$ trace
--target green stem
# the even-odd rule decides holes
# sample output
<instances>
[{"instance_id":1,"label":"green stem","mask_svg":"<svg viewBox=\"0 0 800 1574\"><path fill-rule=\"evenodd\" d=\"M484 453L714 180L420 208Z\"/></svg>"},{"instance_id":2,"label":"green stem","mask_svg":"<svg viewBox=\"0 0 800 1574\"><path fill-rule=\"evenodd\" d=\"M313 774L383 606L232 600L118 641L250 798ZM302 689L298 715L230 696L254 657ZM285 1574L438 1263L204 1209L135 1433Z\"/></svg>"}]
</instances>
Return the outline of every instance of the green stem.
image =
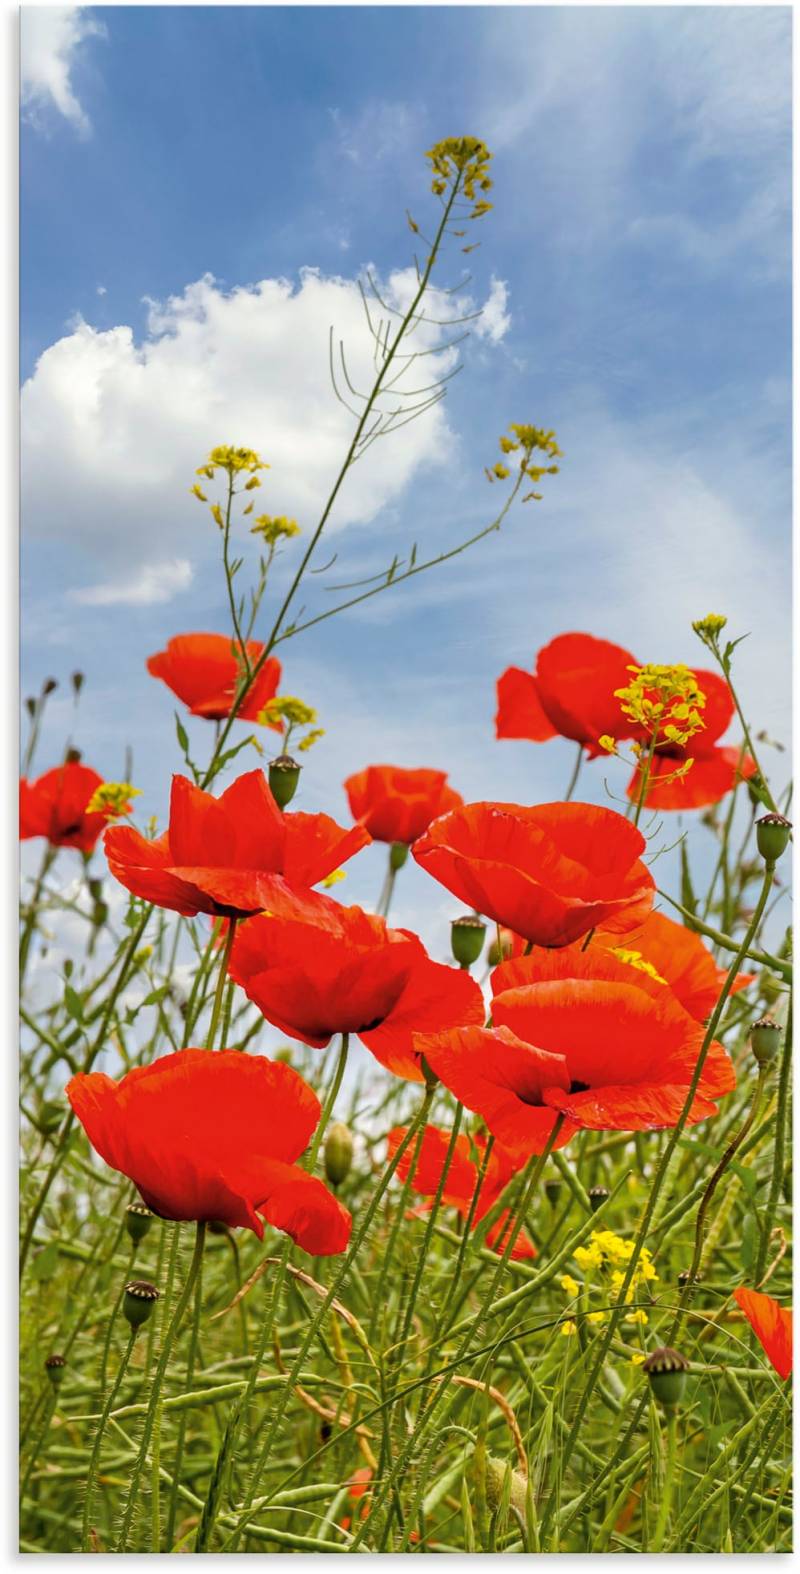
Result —
<instances>
[{"instance_id":1,"label":"green stem","mask_svg":"<svg viewBox=\"0 0 800 1574\"><path fill-rule=\"evenodd\" d=\"M30 948L38 914L38 906L45 881L57 854L58 849L47 842L42 860L27 910L19 951L19 992L21 996Z\"/></svg>"},{"instance_id":2,"label":"green stem","mask_svg":"<svg viewBox=\"0 0 800 1574\"><path fill-rule=\"evenodd\" d=\"M251 669L245 640L242 634L237 611L233 580L229 558L229 543L231 523L231 512L234 493L233 472L229 470L228 479L228 493L225 520L223 531L223 562L230 609L233 626L248 684L251 676Z\"/></svg>"},{"instance_id":3,"label":"green stem","mask_svg":"<svg viewBox=\"0 0 800 1574\"><path fill-rule=\"evenodd\" d=\"M143 1470L151 1443L161 1392L175 1340L201 1266L206 1226L204 1221L198 1221L194 1252L188 1275L168 1328L165 1333L151 1389L139 1450L130 1482L121 1532L115 1551L126 1552L140 1489Z\"/></svg>"},{"instance_id":4,"label":"green stem","mask_svg":"<svg viewBox=\"0 0 800 1574\"><path fill-rule=\"evenodd\" d=\"M786 959L773 956L761 950L752 949L749 945L743 950L740 949L740 942L730 935L712 927L702 921L661 889L656 893L684 916L687 927L707 937L724 950L738 953L740 961L747 957L776 972L787 982L791 982L793 973L792 964Z\"/></svg>"},{"instance_id":5,"label":"green stem","mask_svg":"<svg viewBox=\"0 0 800 1574\"><path fill-rule=\"evenodd\" d=\"M179 1418L173 1469L173 1488L171 1492L167 1521L166 1547L169 1552L173 1546L178 1503L178 1487L181 1481L183 1455L188 1417L188 1411L183 1411ZM202 1306L203 1274L201 1261L196 1280L192 1321L186 1367L185 1383L187 1392L191 1391L197 1352ZM154 1534L158 1535L158 1514L154 1512L153 1516ZM157 1420L157 1430L160 1431L162 1406L160 1403ZM161 1551L157 1539L153 1546L153 1551ZM154 1494L156 1485L154 1476Z\"/></svg>"},{"instance_id":6,"label":"green stem","mask_svg":"<svg viewBox=\"0 0 800 1574\"><path fill-rule=\"evenodd\" d=\"M657 741L657 730L652 736L648 753L643 768L640 764L641 778L641 784L633 818L634 825L638 827L639 822L646 798Z\"/></svg>"},{"instance_id":7,"label":"green stem","mask_svg":"<svg viewBox=\"0 0 800 1574\"><path fill-rule=\"evenodd\" d=\"M217 1031L221 1015L226 982L228 977L228 967L235 936L237 919L230 917L229 923L218 975L209 1030L206 1045L206 1050L213 1050Z\"/></svg>"},{"instance_id":8,"label":"green stem","mask_svg":"<svg viewBox=\"0 0 800 1574\"><path fill-rule=\"evenodd\" d=\"M661 1498L653 1541L650 1551L655 1554L662 1551L670 1512L674 1488L677 1434L677 1412L673 1409L667 1418L667 1447L664 1479L661 1492Z\"/></svg>"},{"instance_id":9,"label":"green stem","mask_svg":"<svg viewBox=\"0 0 800 1574\"><path fill-rule=\"evenodd\" d=\"M307 1167L309 1173L313 1173L328 1124L342 1083L348 1056L349 1034L343 1032L334 1075L311 1146Z\"/></svg>"},{"instance_id":10,"label":"green stem","mask_svg":"<svg viewBox=\"0 0 800 1574\"><path fill-rule=\"evenodd\" d=\"M103 1440L109 1416L121 1387L129 1362L138 1330L137 1325L130 1328L128 1343L121 1358L114 1382L108 1394L94 1437L89 1463L87 1469L82 1525L81 1547L84 1552L91 1551L90 1541L91 1521L97 1472Z\"/></svg>"},{"instance_id":11,"label":"green stem","mask_svg":"<svg viewBox=\"0 0 800 1574\"><path fill-rule=\"evenodd\" d=\"M572 798L573 793L577 784L583 760L583 744L578 743L577 754L574 766L564 798L564 802L569 802Z\"/></svg>"},{"instance_id":12,"label":"green stem","mask_svg":"<svg viewBox=\"0 0 800 1574\"><path fill-rule=\"evenodd\" d=\"M793 1025L793 996L790 994L779 1082L772 1172L769 1194L763 1218L754 1279L756 1286L761 1285L766 1269L766 1260L783 1180L785 1146L790 1119L790 1103Z\"/></svg>"}]
</instances>

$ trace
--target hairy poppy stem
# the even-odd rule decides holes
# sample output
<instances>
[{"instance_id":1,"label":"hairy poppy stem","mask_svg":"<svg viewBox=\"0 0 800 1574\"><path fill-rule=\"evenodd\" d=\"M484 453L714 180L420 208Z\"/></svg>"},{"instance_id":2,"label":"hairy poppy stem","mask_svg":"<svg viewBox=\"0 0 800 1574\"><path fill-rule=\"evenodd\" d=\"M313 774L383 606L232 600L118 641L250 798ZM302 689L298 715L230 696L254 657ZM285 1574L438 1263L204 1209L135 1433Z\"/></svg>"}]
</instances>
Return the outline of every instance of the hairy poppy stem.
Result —
<instances>
[{"instance_id":1,"label":"hairy poppy stem","mask_svg":"<svg viewBox=\"0 0 800 1574\"><path fill-rule=\"evenodd\" d=\"M677 1439L677 1411L668 1416L667 1427L667 1439L665 1471L657 1520L652 1545L649 1549L654 1554L662 1551L670 1513L674 1488Z\"/></svg>"},{"instance_id":2,"label":"hairy poppy stem","mask_svg":"<svg viewBox=\"0 0 800 1574\"><path fill-rule=\"evenodd\" d=\"M99 1463L103 1439L110 1414L126 1373L138 1330L138 1326L131 1326L127 1345L122 1355L114 1381L109 1391L94 1437L89 1463L87 1469L85 1494L82 1521L81 1549L85 1552L91 1551L90 1539L92 1514L97 1470Z\"/></svg>"},{"instance_id":3,"label":"hairy poppy stem","mask_svg":"<svg viewBox=\"0 0 800 1574\"><path fill-rule=\"evenodd\" d=\"M320 1119L313 1139L308 1161L308 1172L313 1173L326 1131L342 1082L347 1062L349 1045L349 1034L345 1032L341 1036L341 1043L333 1079L327 1095Z\"/></svg>"},{"instance_id":4,"label":"hairy poppy stem","mask_svg":"<svg viewBox=\"0 0 800 1574\"><path fill-rule=\"evenodd\" d=\"M35 929L39 903L46 878L56 857L58 849L47 842L42 860L27 910L19 951L19 991L21 996L31 943Z\"/></svg>"},{"instance_id":5,"label":"hairy poppy stem","mask_svg":"<svg viewBox=\"0 0 800 1574\"><path fill-rule=\"evenodd\" d=\"M218 975L210 1025L207 1039L206 1048L210 1051L214 1049L217 1030L220 1020L231 952L234 942L237 920L231 916Z\"/></svg>"},{"instance_id":6,"label":"hairy poppy stem","mask_svg":"<svg viewBox=\"0 0 800 1574\"><path fill-rule=\"evenodd\" d=\"M571 801L580 773L583 760L583 743L578 743L577 755L572 773L564 797L565 802Z\"/></svg>"},{"instance_id":7,"label":"hairy poppy stem","mask_svg":"<svg viewBox=\"0 0 800 1574\"><path fill-rule=\"evenodd\" d=\"M793 1022L793 997L790 993L779 1080L772 1173L768 1198L764 1212L754 1279L756 1287L760 1286L764 1278L768 1248L783 1181L785 1147L787 1133L790 1129L791 1114L789 1110L791 1081Z\"/></svg>"}]
</instances>

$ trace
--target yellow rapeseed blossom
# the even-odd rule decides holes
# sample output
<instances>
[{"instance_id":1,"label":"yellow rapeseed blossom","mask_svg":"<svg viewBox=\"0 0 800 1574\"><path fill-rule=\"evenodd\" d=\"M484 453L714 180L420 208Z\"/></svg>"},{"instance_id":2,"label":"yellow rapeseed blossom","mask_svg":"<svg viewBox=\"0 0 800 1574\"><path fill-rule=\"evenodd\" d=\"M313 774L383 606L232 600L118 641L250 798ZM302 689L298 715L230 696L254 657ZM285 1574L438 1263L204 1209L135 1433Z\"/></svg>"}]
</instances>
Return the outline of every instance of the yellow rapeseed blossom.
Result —
<instances>
[{"instance_id":1,"label":"yellow rapeseed blossom","mask_svg":"<svg viewBox=\"0 0 800 1574\"><path fill-rule=\"evenodd\" d=\"M642 1352L633 1352L630 1357L631 1363L636 1366L643 1364L646 1355Z\"/></svg>"},{"instance_id":2,"label":"yellow rapeseed blossom","mask_svg":"<svg viewBox=\"0 0 800 1574\"><path fill-rule=\"evenodd\" d=\"M664 984L668 983L657 971L653 964L647 961L640 952L622 947L611 947L609 952L620 961L644 973L655 981Z\"/></svg>"},{"instance_id":3,"label":"yellow rapeseed blossom","mask_svg":"<svg viewBox=\"0 0 800 1574\"><path fill-rule=\"evenodd\" d=\"M605 1323L607 1316L606 1311L596 1311L588 1313L588 1322L595 1325L599 1325Z\"/></svg>"},{"instance_id":4,"label":"yellow rapeseed blossom","mask_svg":"<svg viewBox=\"0 0 800 1574\"><path fill-rule=\"evenodd\" d=\"M503 453L509 454L518 450L520 446L519 442L511 439L506 436L501 436L499 440L499 445Z\"/></svg>"},{"instance_id":5,"label":"yellow rapeseed blossom","mask_svg":"<svg viewBox=\"0 0 800 1574\"><path fill-rule=\"evenodd\" d=\"M666 665L652 664L639 665L631 664L627 670L633 674L631 683L613 692L620 701L622 712L637 725L643 727L653 739L682 746L705 725L701 714L707 700L693 672L683 664Z\"/></svg>"},{"instance_id":6,"label":"yellow rapeseed blossom","mask_svg":"<svg viewBox=\"0 0 800 1574\"><path fill-rule=\"evenodd\" d=\"M578 1330L575 1322L571 1320L566 1320L561 1325L560 1330L561 1336L570 1337L576 1335Z\"/></svg>"},{"instance_id":7,"label":"yellow rapeseed blossom","mask_svg":"<svg viewBox=\"0 0 800 1574\"><path fill-rule=\"evenodd\" d=\"M111 819L129 813L132 798L141 795L141 790L126 782L117 783L107 782L96 788L84 811L88 814L100 813Z\"/></svg>"},{"instance_id":8,"label":"yellow rapeseed blossom","mask_svg":"<svg viewBox=\"0 0 800 1574\"><path fill-rule=\"evenodd\" d=\"M297 745L298 752L306 752L318 742L325 735L325 729L317 728L308 733Z\"/></svg>"},{"instance_id":9,"label":"yellow rapeseed blossom","mask_svg":"<svg viewBox=\"0 0 800 1574\"><path fill-rule=\"evenodd\" d=\"M207 502L207 496L196 482L191 489L192 494L199 500L204 503Z\"/></svg>"},{"instance_id":10,"label":"yellow rapeseed blossom","mask_svg":"<svg viewBox=\"0 0 800 1574\"><path fill-rule=\"evenodd\" d=\"M708 614L703 618L692 622L692 628L705 642L714 641L727 623L727 617L719 614Z\"/></svg>"},{"instance_id":11,"label":"yellow rapeseed blossom","mask_svg":"<svg viewBox=\"0 0 800 1574\"><path fill-rule=\"evenodd\" d=\"M629 1324L638 1325L647 1325L649 1322L648 1314L644 1309L639 1308L631 1312L625 1314L625 1322Z\"/></svg>"},{"instance_id":12,"label":"yellow rapeseed blossom","mask_svg":"<svg viewBox=\"0 0 800 1574\"><path fill-rule=\"evenodd\" d=\"M562 1289L571 1297L576 1297L580 1292L580 1287L577 1281L569 1274L566 1274L561 1277L560 1282Z\"/></svg>"},{"instance_id":13,"label":"yellow rapeseed blossom","mask_svg":"<svg viewBox=\"0 0 800 1574\"><path fill-rule=\"evenodd\" d=\"M224 521L221 509L219 504L214 504L210 506L210 511L215 521L221 529L224 527Z\"/></svg>"},{"instance_id":14,"label":"yellow rapeseed blossom","mask_svg":"<svg viewBox=\"0 0 800 1574\"><path fill-rule=\"evenodd\" d=\"M217 445L210 453L204 471L207 475L218 468L225 469L231 475L243 472L254 473L269 467L254 450L244 447L235 447L231 445Z\"/></svg>"},{"instance_id":15,"label":"yellow rapeseed blossom","mask_svg":"<svg viewBox=\"0 0 800 1574\"><path fill-rule=\"evenodd\" d=\"M280 539L288 539L296 536L301 533L300 528L296 521L283 516L271 516L266 514L261 516L257 516L251 528L251 533L259 535L269 546L274 547Z\"/></svg>"},{"instance_id":16,"label":"yellow rapeseed blossom","mask_svg":"<svg viewBox=\"0 0 800 1574\"><path fill-rule=\"evenodd\" d=\"M491 204L476 196L476 188L483 193L491 188L492 182L488 172L492 156L482 141L473 137L464 136L446 138L437 143L425 154L431 163L434 178L431 189L437 195L442 196L449 187L459 183L461 192L468 202L473 203L472 218L479 217L490 209Z\"/></svg>"},{"instance_id":17,"label":"yellow rapeseed blossom","mask_svg":"<svg viewBox=\"0 0 800 1574\"><path fill-rule=\"evenodd\" d=\"M599 746L612 755L616 753L616 740L610 735L601 735L598 740Z\"/></svg>"},{"instance_id":18,"label":"yellow rapeseed blossom","mask_svg":"<svg viewBox=\"0 0 800 1574\"><path fill-rule=\"evenodd\" d=\"M278 721L286 721L291 726L309 726L317 720L317 712L299 698L291 696L274 696L259 713L257 720L261 725L269 725Z\"/></svg>"},{"instance_id":19,"label":"yellow rapeseed blossom","mask_svg":"<svg viewBox=\"0 0 800 1574\"><path fill-rule=\"evenodd\" d=\"M509 468L501 462L497 462L492 468L493 473L497 479L502 480L507 479L510 474Z\"/></svg>"},{"instance_id":20,"label":"yellow rapeseed blossom","mask_svg":"<svg viewBox=\"0 0 800 1574\"><path fill-rule=\"evenodd\" d=\"M324 889L329 889L342 881L346 878L346 871L340 868L333 871L320 882Z\"/></svg>"}]
</instances>

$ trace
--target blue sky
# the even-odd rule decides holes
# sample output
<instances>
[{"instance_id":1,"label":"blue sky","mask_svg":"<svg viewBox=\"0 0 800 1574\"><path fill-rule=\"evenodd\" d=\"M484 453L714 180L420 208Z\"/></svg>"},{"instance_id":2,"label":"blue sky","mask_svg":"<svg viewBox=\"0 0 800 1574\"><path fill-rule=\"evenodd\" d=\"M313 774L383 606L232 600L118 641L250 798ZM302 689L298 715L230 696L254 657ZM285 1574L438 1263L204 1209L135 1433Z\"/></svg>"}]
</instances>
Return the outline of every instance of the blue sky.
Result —
<instances>
[{"instance_id":1,"label":"blue sky","mask_svg":"<svg viewBox=\"0 0 800 1574\"><path fill-rule=\"evenodd\" d=\"M564 793L572 747L493 741L494 679L510 662L527 666L553 634L575 628L620 641L645 661L699 660L690 620L710 610L726 612L734 633L752 633L738 655L741 686L752 722L786 742L789 722L790 406L790 12L788 8L106 7L60 11L24 6L22 162L23 694L58 676L37 766L55 763L74 719L64 680L76 665L88 674L74 737L88 761L118 780L129 743L143 812L164 816L170 772L178 766L169 693L147 675L143 661L177 631L227 630L217 531L187 489L213 441L251 443L272 465L261 499L270 512L291 512L309 529L351 425L327 384L328 323L342 331L356 365L366 352L354 280L368 264L397 293L412 258L406 208L423 224L432 211L424 152L439 137L464 131L483 137L494 153L495 202L470 261L469 298L488 309L443 407L387 442L353 479L331 524L339 578L371 572L416 538L422 550L447 548L489 520L497 496L482 476L511 420L555 427L565 457L542 502L518 509L505 530L452 564L282 646L283 689L317 704L327 737L308 758L301 805L347 816L341 778L373 761L443 767L464 796L544 801ZM454 904L417 871L405 871L396 918L434 930ZM381 882L382 854L373 848L353 868L342 895L370 902ZM624 788L624 771L595 765L583 775L583 796L597 802ZM468 260L453 251L439 281L457 283ZM201 722L191 729L198 759L210 742ZM307 597L311 610L327 600L318 582ZM658 844L678 834L673 816Z\"/></svg>"}]
</instances>

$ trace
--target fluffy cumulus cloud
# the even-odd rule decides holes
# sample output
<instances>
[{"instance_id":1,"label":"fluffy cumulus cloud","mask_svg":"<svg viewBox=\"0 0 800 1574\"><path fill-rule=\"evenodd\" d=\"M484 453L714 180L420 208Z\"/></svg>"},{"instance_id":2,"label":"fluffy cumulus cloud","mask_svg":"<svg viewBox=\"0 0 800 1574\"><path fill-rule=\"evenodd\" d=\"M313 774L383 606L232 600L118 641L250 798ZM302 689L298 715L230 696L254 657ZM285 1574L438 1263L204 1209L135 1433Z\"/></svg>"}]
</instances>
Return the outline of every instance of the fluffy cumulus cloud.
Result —
<instances>
[{"instance_id":1,"label":"fluffy cumulus cloud","mask_svg":"<svg viewBox=\"0 0 800 1574\"><path fill-rule=\"evenodd\" d=\"M193 571L190 563L182 558L162 562L145 564L137 573L87 587L72 589L70 599L77 604L91 606L136 605L150 605L169 601L178 593L188 588L192 581Z\"/></svg>"},{"instance_id":2,"label":"fluffy cumulus cloud","mask_svg":"<svg viewBox=\"0 0 800 1574\"><path fill-rule=\"evenodd\" d=\"M105 36L105 27L89 16L85 7L55 7L28 4L21 9L20 36L20 73L23 114L28 121L41 128L46 125L48 116L53 110L63 117L82 135L88 135L91 129L89 119L74 90L72 74L77 56L84 42L92 36Z\"/></svg>"},{"instance_id":3,"label":"fluffy cumulus cloud","mask_svg":"<svg viewBox=\"0 0 800 1574\"><path fill-rule=\"evenodd\" d=\"M152 600L185 584L174 558L196 554L199 504L188 495L195 469L215 443L230 442L255 447L271 465L258 498L263 510L293 516L308 527L328 493L354 430L354 390L368 390L374 377L374 350L357 282L308 270L296 285L280 278L226 291L208 274L165 303L150 302L147 332L139 344L128 325L99 332L83 320L42 354L22 393L22 462L24 527L28 537L57 535L83 549L111 583L80 592L82 601L110 603L122 574L140 576L136 601ZM441 464L455 442L440 403L371 446L352 471L332 519L332 528L368 523L396 500L420 466ZM414 392L453 370L456 353L440 320L453 314L449 301L434 294L411 344L418 357L404 365L380 405L386 414L423 403ZM384 305L372 299L371 314L376 333L395 323L414 293L414 273L406 269L377 284ZM487 303L485 339L496 344L508 327L505 287L495 281ZM329 344L341 394L347 405L334 397L329 371ZM460 310L477 310L460 296Z\"/></svg>"}]
</instances>

